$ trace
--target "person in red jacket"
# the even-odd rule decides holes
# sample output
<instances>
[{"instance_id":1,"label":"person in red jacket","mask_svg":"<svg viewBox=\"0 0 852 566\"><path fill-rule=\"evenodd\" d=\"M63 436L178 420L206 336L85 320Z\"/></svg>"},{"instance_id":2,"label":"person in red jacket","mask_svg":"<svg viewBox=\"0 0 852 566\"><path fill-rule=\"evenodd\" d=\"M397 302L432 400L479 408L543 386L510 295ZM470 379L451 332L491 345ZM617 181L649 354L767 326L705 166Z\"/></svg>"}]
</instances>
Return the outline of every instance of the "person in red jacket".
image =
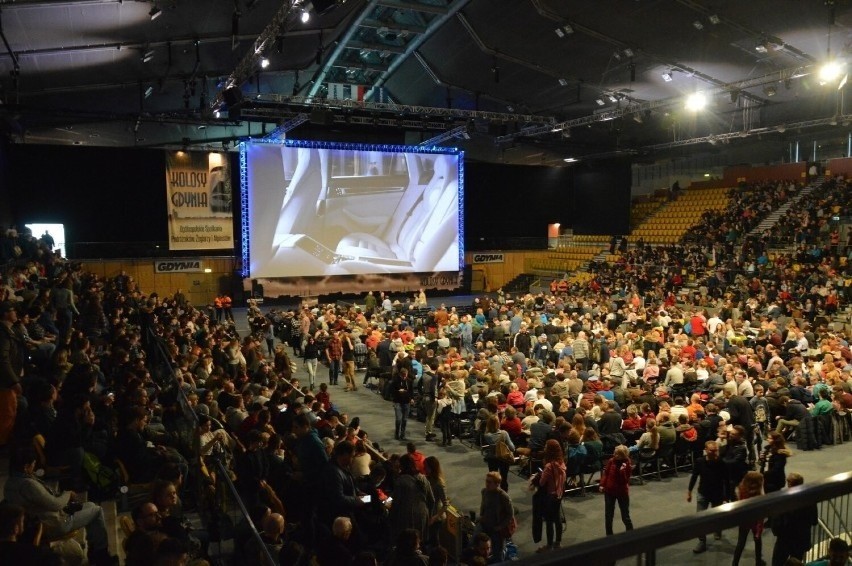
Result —
<instances>
[{"instance_id":1,"label":"person in red jacket","mask_svg":"<svg viewBox=\"0 0 852 566\"><path fill-rule=\"evenodd\" d=\"M615 448L613 457L607 462L600 480L600 491L605 495L605 528L607 537L613 534L613 521L616 501L620 510L622 521L627 531L634 529L629 513L629 483L631 475L631 465L628 448L622 444Z\"/></svg>"}]
</instances>

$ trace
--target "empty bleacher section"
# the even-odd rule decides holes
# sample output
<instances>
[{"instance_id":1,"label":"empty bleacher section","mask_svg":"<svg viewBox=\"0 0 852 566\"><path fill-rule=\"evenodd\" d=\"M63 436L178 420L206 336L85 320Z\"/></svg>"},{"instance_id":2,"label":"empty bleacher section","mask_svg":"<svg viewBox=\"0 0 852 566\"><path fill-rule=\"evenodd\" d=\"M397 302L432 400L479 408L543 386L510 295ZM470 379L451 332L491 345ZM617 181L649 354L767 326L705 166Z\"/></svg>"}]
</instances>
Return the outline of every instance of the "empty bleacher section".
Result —
<instances>
[{"instance_id":1,"label":"empty bleacher section","mask_svg":"<svg viewBox=\"0 0 852 566\"><path fill-rule=\"evenodd\" d=\"M673 244L680 240L699 220L702 214L708 211L723 211L729 203L728 189L722 188L709 188L707 189L689 189L682 192L677 199L660 207L655 214L650 217L633 231L630 239L634 242L641 238L647 244Z\"/></svg>"}]
</instances>

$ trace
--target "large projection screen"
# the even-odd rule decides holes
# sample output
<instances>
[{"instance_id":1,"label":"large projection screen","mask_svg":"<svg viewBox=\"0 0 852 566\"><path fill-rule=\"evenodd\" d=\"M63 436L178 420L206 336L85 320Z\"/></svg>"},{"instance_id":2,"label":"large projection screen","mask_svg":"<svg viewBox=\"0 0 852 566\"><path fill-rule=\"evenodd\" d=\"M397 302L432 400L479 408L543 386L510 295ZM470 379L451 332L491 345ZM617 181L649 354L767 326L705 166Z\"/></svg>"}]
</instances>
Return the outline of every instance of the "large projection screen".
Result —
<instances>
[{"instance_id":1,"label":"large projection screen","mask_svg":"<svg viewBox=\"0 0 852 566\"><path fill-rule=\"evenodd\" d=\"M248 142L241 145L241 163L244 267L249 266L247 276L259 278L457 271L463 268L463 153L453 149L436 147L380 146L288 140L284 142Z\"/></svg>"}]
</instances>

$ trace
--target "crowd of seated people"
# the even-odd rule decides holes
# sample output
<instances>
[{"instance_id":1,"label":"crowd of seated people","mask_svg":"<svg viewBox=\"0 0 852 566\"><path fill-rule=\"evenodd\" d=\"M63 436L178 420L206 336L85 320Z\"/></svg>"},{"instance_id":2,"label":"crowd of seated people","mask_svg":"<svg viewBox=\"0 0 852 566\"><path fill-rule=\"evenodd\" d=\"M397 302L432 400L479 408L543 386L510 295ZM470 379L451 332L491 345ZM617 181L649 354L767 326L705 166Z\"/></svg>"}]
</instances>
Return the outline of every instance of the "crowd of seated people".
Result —
<instances>
[{"instance_id":1,"label":"crowd of seated people","mask_svg":"<svg viewBox=\"0 0 852 566\"><path fill-rule=\"evenodd\" d=\"M147 496L133 508L132 533L125 546L131 565L185 555L203 561L223 529L221 469L232 479L260 537L243 524L234 525L235 555L255 563L272 558L288 564L390 563L437 550L438 534L447 504L439 462L411 447L403 454L386 454L370 440L359 419L345 415L345 390L357 387L349 372L357 352L373 364L384 394L403 370L414 378L414 403L427 422L427 444L438 440L430 425L441 428L443 445L462 435L462 416L470 415L490 472L482 509L502 509L510 487L508 466L532 468L550 439L562 446L569 486L619 444L635 445L637 465L672 445L693 453L708 439L727 446L731 486L760 460L761 444L775 431L805 449L848 440L852 392L852 354L845 331L833 328L822 314L848 305L849 265L837 247L806 262L782 254L765 263L743 246L725 254L722 242L628 250L618 266L600 266L592 283L552 294L482 297L469 309L434 308L424 316L422 310L328 306L262 313L251 305L252 334L240 337L231 322L217 323L212 308L196 308L182 296L146 295L126 273L105 280L63 260L38 241L8 262L3 279L0 338L0 444L8 444L14 472L29 482L36 464L64 470L50 496L69 504L82 492L108 491L94 471L104 468L122 469L129 484L147 486ZM103 514L92 504L58 510L87 531L94 563L111 562L98 536ZM691 293L682 293L684 271L703 262L714 272ZM488 515L490 546L475 535L473 545L502 558L505 538ZM322 362L315 381L303 387L294 377L297 357ZM168 372L155 368L155 356L166 356ZM188 525L190 509L203 518L202 525ZM45 462L33 457L33 448L43 442ZM26 509L42 520L56 510L35 511ZM471 563L482 563L482 553L470 551ZM65 533L54 530L45 541L56 540Z\"/></svg>"},{"instance_id":2,"label":"crowd of seated people","mask_svg":"<svg viewBox=\"0 0 852 566\"><path fill-rule=\"evenodd\" d=\"M848 242L841 242L838 228L832 225L833 218L850 216L850 206L848 200L848 185L840 179L833 179L826 183L825 187L806 196L793 207L771 228L763 233L761 237L769 246L776 247L794 244L798 246L811 247L827 240L832 247L848 247Z\"/></svg>"}]
</instances>

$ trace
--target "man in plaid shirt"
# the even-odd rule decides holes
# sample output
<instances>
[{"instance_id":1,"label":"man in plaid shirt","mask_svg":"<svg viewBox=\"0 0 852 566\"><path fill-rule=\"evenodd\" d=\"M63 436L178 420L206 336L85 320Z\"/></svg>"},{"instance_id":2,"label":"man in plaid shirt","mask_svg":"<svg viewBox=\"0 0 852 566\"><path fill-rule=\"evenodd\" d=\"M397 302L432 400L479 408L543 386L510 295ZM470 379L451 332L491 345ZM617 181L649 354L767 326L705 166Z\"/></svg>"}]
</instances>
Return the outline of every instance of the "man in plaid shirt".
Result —
<instances>
[{"instance_id":1,"label":"man in plaid shirt","mask_svg":"<svg viewBox=\"0 0 852 566\"><path fill-rule=\"evenodd\" d=\"M339 375L341 370L342 350L342 344L339 335L339 331L333 333L327 343L325 352L329 366L329 385L337 385Z\"/></svg>"}]
</instances>

